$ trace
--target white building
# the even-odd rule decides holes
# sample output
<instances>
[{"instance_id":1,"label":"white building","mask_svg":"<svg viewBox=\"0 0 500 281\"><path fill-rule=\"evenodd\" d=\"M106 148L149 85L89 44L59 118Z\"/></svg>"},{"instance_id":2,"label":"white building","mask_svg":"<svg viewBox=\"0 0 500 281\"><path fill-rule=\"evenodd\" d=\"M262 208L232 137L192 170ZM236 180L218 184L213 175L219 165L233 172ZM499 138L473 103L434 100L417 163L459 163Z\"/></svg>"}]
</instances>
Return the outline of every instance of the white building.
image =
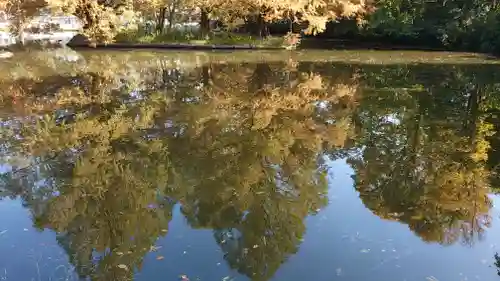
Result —
<instances>
[{"instance_id":1,"label":"white building","mask_svg":"<svg viewBox=\"0 0 500 281\"><path fill-rule=\"evenodd\" d=\"M30 26L43 26L47 24L54 24L59 25L62 30L65 31L76 31L80 30L83 26L81 22L77 17L73 16L54 16L47 15L43 16L40 16L36 17L30 22Z\"/></svg>"},{"instance_id":2,"label":"white building","mask_svg":"<svg viewBox=\"0 0 500 281\"><path fill-rule=\"evenodd\" d=\"M83 26L81 22L77 17L73 16L62 16L40 15L42 16L37 16L32 19L28 25L28 27L40 27L44 26L48 24L55 24L60 26L63 31L75 31L80 30ZM0 30L7 30L9 27L11 21L7 17L3 11L0 11Z\"/></svg>"},{"instance_id":3,"label":"white building","mask_svg":"<svg viewBox=\"0 0 500 281\"><path fill-rule=\"evenodd\" d=\"M43 27L49 24L54 24L59 26L61 30L56 30L49 33L35 33L25 32L24 36L27 41L34 40L49 40L49 41L66 43L74 37L83 26L80 20L74 16L56 16L45 15L34 17L30 22L27 28L34 27L38 27L43 30ZM10 20L6 19L5 12L0 12L0 46L8 46L16 43L16 38L12 36L9 31L10 24Z\"/></svg>"}]
</instances>

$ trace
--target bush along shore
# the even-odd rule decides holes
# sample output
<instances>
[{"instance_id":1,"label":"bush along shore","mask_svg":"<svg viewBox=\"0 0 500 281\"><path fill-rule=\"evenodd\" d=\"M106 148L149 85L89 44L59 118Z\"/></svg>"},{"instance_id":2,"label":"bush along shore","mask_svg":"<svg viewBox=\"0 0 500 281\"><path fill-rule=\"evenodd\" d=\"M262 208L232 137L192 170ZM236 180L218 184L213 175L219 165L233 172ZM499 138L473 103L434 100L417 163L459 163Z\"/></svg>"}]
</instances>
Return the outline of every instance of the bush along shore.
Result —
<instances>
[{"instance_id":1,"label":"bush along shore","mask_svg":"<svg viewBox=\"0 0 500 281\"><path fill-rule=\"evenodd\" d=\"M112 43L91 43L84 35L76 35L67 45L74 48L92 47L103 48L133 48L174 49L256 49L263 50L286 49L290 50L298 47L300 43L300 35L291 32L280 36L274 36L270 35L264 37L254 36L247 34L222 31L214 31L205 36L195 31L180 31L176 30L166 33L148 33L140 29L131 29L118 33Z\"/></svg>"}]
</instances>

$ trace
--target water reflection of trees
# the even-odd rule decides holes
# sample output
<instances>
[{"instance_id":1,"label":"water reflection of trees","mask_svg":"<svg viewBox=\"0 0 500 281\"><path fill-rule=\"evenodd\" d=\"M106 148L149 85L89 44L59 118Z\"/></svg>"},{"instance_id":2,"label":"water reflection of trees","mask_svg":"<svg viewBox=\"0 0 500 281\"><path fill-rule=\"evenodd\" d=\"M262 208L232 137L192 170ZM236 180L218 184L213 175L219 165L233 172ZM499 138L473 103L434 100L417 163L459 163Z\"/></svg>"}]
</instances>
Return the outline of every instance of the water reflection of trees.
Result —
<instances>
[{"instance_id":1,"label":"water reflection of trees","mask_svg":"<svg viewBox=\"0 0 500 281\"><path fill-rule=\"evenodd\" d=\"M414 66L387 68L377 75L368 75L366 82L370 86L363 94L357 114L362 130L357 141L358 151L348 158L355 171L355 184L365 205L380 217L403 222L425 241L452 244L459 239L468 244L482 234L490 222L489 211L491 203L487 195L490 191L492 174L488 166L489 143L495 136L494 119L487 111L495 101L500 84L495 84L498 79L491 68L483 66L445 67Z\"/></svg>"},{"instance_id":2,"label":"water reflection of trees","mask_svg":"<svg viewBox=\"0 0 500 281\"><path fill-rule=\"evenodd\" d=\"M133 278L133 272L140 269L143 257L154 245L157 238L167 233L173 205L179 201L183 213L193 227L212 228L230 266L256 280L265 280L271 277L285 259L296 251L305 231L304 218L326 204L327 182L321 156L328 149L339 149L352 134L349 112L353 107L358 85L352 76L324 80L321 73L297 70L293 64L266 65L262 64L224 65L216 64L185 71L168 68L137 71L138 75L129 79L119 78L114 69L40 79L8 80L2 82L5 122L9 122L2 132L2 157L11 164L31 162L17 167L16 171L4 176L4 195L20 196L32 213L36 226L56 230L60 244L68 253L80 276L89 276L94 280L128 280ZM24 107L16 108L10 105L20 102ZM12 95L14 88L23 95Z\"/></svg>"},{"instance_id":3,"label":"water reflection of trees","mask_svg":"<svg viewBox=\"0 0 500 281\"><path fill-rule=\"evenodd\" d=\"M297 251L305 231L304 219L327 204L326 168L322 156L347 157L355 172L355 184L365 205L377 215L405 223L424 240L451 244L460 238L469 243L488 226L490 202L487 198L496 158L488 143L496 141L495 114L497 85L491 69L469 66L451 67L415 66L395 67L334 65L325 63L214 63L195 68L174 67L172 63L149 63L145 68L100 56L95 65L88 59L88 67L42 78L24 77L0 81L2 123L0 154L17 171L4 176L3 195L21 197L38 227L56 230L60 244L68 253L80 276L89 276L94 280L132 280L134 270L140 270L143 258L154 247L156 239L167 234L174 204L180 203L182 213L192 228L211 228L229 266L255 280L268 280L289 256Z\"/></svg>"}]
</instances>

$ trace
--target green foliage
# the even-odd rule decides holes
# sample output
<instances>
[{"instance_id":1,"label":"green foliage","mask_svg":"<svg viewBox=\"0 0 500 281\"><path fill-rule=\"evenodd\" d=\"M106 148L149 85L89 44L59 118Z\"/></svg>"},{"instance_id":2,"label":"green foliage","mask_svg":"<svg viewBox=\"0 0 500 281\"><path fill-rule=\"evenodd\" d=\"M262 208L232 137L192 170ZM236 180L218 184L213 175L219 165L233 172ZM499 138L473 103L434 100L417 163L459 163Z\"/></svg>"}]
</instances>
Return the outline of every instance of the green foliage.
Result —
<instances>
[{"instance_id":1,"label":"green foliage","mask_svg":"<svg viewBox=\"0 0 500 281\"><path fill-rule=\"evenodd\" d=\"M500 10L492 10L477 18L473 19L467 29L458 39L464 46L466 48L473 51L494 53L496 54L500 54Z\"/></svg>"},{"instance_id":2,"label":"green foliage","mask_svg":"<svg viewBox=\"0 0 500 281\"><path fill-rule=\"evenodd\" d=\"M500 10L496 1L469 0L461 1L449 1L443 0L431 1L385 0L377 2L375 11L367 16L365 23L362 28L352 31L356 33L354 38L360 40L367 39L389 44L400 44L424 47L438 47L456 50L464 50L500 54L498 31L500 27ZM335 33L335 29L342 28L343 24L331 24L331 33Z\"/></svg>"},{"instance_id":3,"label":"green foliage","mask_svg":"<svg viewBox=\"0 0 500 281\"><path fill-rule=\"evenodd\" d=\"M115 40L120 43L185 43L201 45L248 45L264 47L275 47L277 48L286 47L284 38L271 36L261 39L250 35L222 32L212 32L208 38L203 36L197 32L171 31L166 33L158 34L147 34L141 30L127 30L118 34Z\"/></svg>"},{"instance_id":4,"label":"green foliage","mask_svg":"<svg viewBox=\"0 0 500 281\"><path fill-rule=\"evenodd\" d=\"M141 29L129 29L121 32L115 37L115 41L119 43L185 43L195 39L199 37L199 34L189 32L173 31L167 33L159 34L150 34Z\"/></svg>"}]
</instances>

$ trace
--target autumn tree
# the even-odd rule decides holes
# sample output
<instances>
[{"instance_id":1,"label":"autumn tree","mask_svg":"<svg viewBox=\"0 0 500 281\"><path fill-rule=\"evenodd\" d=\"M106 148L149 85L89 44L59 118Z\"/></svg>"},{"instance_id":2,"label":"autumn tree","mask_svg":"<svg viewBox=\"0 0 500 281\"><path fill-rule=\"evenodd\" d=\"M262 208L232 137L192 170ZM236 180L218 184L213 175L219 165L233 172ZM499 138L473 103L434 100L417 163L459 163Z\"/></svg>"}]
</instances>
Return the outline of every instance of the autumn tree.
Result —
<instances>
[{"instance_id":1,"label":"autumn tree","mask_svg":"<svg viewBox=\"0 0 500 281\"><path fill-rule=\"evenodd\" d=\"M44 0L0 0L0 9L6 12L6 13L12 22L10 28L11 33L17 35L19 43L24 44L25 42L24 31L32 17L39 13L39 10L46 7L47 2Z\"/></svg>"},{"instance_id":2,"label":"autumn tree","mask_svg":"<svg viewBox=\"0 0 500 281\"><path fill-rule=\"evenodd\" d=\"M221 18L228 19L235 19L252 20L256 22L258 28L257 32L261 35L266 35L266 26L268 22L281 19L289 19L295 22L307 24L307 28L306 33L315 34L324 30L327 22L336 20L340 18L348 18L353 17L360 21L371 4L363 0L341 0L301 1L272 1L250 0L252 1L235 2L201 1L201 3L195 2L201 8L202 14L202 22L204 17L204 10L207 15L211 12L221 15Z\"/></svg>"},{"instance_id":3,"label":"autumn tree","mask_svg":"<svg viewBox=\"0 0 500 281\"><path fill-rule=\"evenodd\" d=\"M207 35L210 28L209 24L211 18L225 19L227 23L238 19L242 20L257 19L260 31L265 30L266 23L277 19L290 19L297 22L306 23L308 27L307 32L314 34L323 31L327 22L345 17L354 17L360 20L369 5L365 0L335 0L307 1L303 0L297 1L263 1L259 0L230 2L218 0L188 0L184 1L178 0L115 0L111 1L97 0L81 0L77 1L57 0L32 0L28 1L12 0L2 0L1 4L15 20L13 31L20 33L29 18L42 10L46 12L70 14L78 17L83 23L83 33L95 42L110 42L123 26L134 22L137 18L140 11L144 15L153 15L157 20L157 30L161 33L167 16L170 28L177 10L181 4L187 9L198 9L200 16L200 27L202 34Z\"/></svg>"}]
</instances>

